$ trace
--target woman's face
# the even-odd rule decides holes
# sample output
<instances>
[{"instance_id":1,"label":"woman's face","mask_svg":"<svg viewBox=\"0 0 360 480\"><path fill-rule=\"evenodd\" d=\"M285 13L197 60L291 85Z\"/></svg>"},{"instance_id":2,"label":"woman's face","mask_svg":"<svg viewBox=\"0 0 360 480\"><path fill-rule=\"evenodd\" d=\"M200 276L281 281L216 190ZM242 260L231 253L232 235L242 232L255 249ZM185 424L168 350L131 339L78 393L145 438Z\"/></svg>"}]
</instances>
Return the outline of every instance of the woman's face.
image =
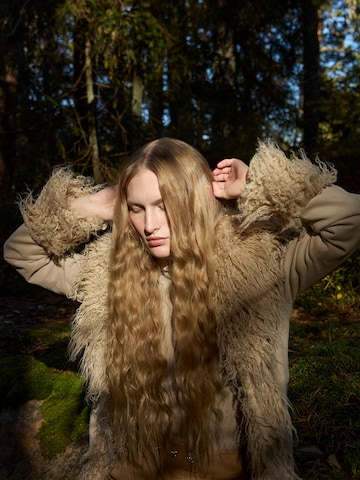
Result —
<instances>
[{"instance_id":1,"label":"woman's face","mask_svg":"<svg viewBox=\"0 0 360 480\"><path fill-rule=\"evenodd\" d=\"M151 171L147 169L143 169L130 180L127 191L127 202L130 219L134 227L141 237L144 243L149 249L152 256L159 258L167 258L170 254L170 231L168 219L160 191L157 176Z\"/></svg>"}]
</instances>

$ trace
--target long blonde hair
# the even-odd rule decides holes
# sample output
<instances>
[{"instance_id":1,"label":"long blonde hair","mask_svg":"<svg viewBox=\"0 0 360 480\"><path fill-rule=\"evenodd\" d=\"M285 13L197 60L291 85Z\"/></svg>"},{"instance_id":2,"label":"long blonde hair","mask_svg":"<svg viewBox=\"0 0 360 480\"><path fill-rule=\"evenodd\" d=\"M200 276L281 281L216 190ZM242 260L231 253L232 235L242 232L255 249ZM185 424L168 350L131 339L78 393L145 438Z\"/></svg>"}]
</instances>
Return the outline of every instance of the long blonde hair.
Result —
<instances>
[{"instance_id":1,"label":"long blonde hair","mask_svg":"<svg viewBox=\"0 0 360 480\"><path fill-rule=\"evenodd\" d=\"M209 419L218 417L214 405L216 395L221 391L216 333L216 320L213 306L215 229L222 210L211 190L211 171L204 157L197 151L185 143L174 139L162 138L146 145L135 153L120 174L118 198L114 220L109 291L109 342L111 346L107 355L107 376L115 437L121 438L130 462L139 462L150 457L159 466L159 451L174 419L169 398L174 395L180 411L181 435L201 466L208 459L211 437ZM163 268L149 253L129 219L127 203L127 188L131 179L143 168L153 171L157 176L171 231L171 252L165 274L170 278L169 297L172 307L172 338L175 355L174 363L170 365L162 352L165 325L170 319L162 318L162 299L159 287L159 279ZM170 373L172 393L167 390L165 379Z\"/></svg>"}]
</instances>

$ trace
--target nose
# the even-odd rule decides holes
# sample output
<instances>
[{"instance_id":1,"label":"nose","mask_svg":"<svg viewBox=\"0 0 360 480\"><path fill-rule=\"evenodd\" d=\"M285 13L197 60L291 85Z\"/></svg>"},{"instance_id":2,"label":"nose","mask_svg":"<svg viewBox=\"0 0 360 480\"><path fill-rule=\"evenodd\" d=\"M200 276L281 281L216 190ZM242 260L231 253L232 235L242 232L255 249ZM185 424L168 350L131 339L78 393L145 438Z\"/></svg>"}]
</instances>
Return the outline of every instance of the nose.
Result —
<instances>
[{"instance_id":1,"label":"nose","mask_svg":"<svg viewBox=\"0 0 360 480\"><path fill-rule=\"evenodd\" d=\"M151 211L152 212L148 211L149 212L145 212L145 221L144 230L146 235L150 235L160 228L159 225L159 220L155 212Z\"/></svg>"}]
</instances>

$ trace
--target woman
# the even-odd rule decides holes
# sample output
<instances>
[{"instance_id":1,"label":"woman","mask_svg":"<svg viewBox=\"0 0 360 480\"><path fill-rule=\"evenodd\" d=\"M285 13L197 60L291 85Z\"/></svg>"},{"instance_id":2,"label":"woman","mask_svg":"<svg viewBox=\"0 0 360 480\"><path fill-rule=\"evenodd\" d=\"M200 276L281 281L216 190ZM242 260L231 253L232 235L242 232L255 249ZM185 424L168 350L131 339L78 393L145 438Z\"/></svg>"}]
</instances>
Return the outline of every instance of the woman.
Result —
<instances>
[{"instance_id":1,"label":"woman","mask_svg":"<svg viewBox=\"0 0 360 480\"><path fill-rule=\"evenodd\" d=\"M337 266L359 246L360 197L331 185L335 180L335 172L321 164L314 165L304 157L289 160L273 143L261 144L248 169L239 159L222 160L212 174L203 156L190 146L178 140L163 138L147 144L134 155L120 173L118 186L103 189L65 169L56 171L35 202L30 194L20 205L25 222L5 244L5 257L27 280L78 300L80 305L75 316L70 348L73 358L80 357L81 371L86 380L88 397L93 403L90 425L89 458L80 478L103 479L241 479L281 480L296 479L292 451L292 425L288 410L287 392L288 372L287 349L290 315L294 299L299 293ZM85 242L83 250L75 252L75 247Z\"/></svg>"}]
</instances>

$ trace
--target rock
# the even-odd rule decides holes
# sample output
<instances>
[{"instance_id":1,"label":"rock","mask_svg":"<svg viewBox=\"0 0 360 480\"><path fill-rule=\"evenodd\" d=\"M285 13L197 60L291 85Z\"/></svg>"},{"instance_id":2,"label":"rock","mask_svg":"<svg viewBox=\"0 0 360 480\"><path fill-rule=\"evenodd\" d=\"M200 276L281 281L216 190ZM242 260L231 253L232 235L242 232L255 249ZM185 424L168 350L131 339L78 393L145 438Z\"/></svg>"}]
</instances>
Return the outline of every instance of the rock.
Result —
<instances>
[{"instance_id":1,"label":"rock","mask_svg":"<svg viewBox=\"0 0 360 480\"><path fill-rule=\"evenodd\" d=\"M0 480L76 480L80 471L80 462L87 449L87 438L69 444L65 452L52 459L43 458L37 436L43 420L41 410L42 401L32 400L17 409L4 409L0 414Z\"/></svg>"}]
</instances>

